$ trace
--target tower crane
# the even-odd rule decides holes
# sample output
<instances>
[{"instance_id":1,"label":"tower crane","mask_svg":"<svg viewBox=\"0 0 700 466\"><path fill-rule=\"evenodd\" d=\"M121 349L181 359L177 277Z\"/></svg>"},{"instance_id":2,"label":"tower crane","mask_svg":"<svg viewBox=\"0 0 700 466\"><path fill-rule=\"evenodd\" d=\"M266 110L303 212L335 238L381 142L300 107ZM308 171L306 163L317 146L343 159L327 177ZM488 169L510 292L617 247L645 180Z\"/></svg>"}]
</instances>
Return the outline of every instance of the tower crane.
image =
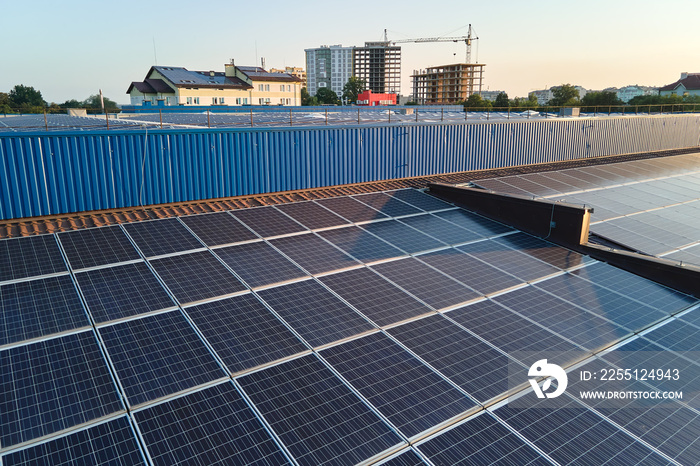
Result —
<instances>
[{"instance_id":1,"label":"tower crane","mask_svg":"<svg viewBox=\"0 0 700 466\"><path fill-rule=\"evenodd\" d=\"M472 27L470 23L467 36L451 37L424 38L395 40L389 41L387 38L387 32L385 28L384 33L384 40L393 44L402 43L416 43L439 42L459 42L464 41L466 48L466 63L471 64L471 51L472 41L480 39L477 37L472 35Z\"/></svg>"}]
</instances>

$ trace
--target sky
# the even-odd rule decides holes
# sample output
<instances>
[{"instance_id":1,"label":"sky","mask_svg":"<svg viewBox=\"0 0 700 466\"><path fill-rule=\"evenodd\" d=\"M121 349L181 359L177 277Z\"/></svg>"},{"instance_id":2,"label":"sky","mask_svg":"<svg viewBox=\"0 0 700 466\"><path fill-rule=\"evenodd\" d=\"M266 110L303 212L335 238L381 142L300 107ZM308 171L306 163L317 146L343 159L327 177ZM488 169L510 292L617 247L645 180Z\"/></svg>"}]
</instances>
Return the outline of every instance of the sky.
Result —
<instances>
[{"instance_id":1,"label":"sky","mask_svg":"<svg viewBox=\"0 0 700 466\"><path fill-rule=\"evenodd\" d=\"M131 82L143 80L151 65L181 66L191 70L220 70L233 58L238 65L257 65L264 56L267 68L305 67L304 49L324 45L363 46L365 41L382 40L386 28L390 40L467 35L468 23L479 38L472 47L472 61L485 64L484 89L505 91L511 98L527 96L530 91L567 83L594 90L637 84L657 87L675 82L683 71L700 72L700 3L696 0L635 1L619 0L576 2L556 0L449 0L431 1L405 0L394 2L313 0L244 2L233 0L209 0L201 2L175 0L121 1L36 0L30 3L13 0L0 0L3 38L0 44L0 92L8 92L19 83L39 90L46 101L60 103L70 99L83 100L102 89L105 96L121 104L130 103L126 90ZM402 94L410 94L412 70L465 61L465 43L402 43Z\"/></svg>"}]
</instances>

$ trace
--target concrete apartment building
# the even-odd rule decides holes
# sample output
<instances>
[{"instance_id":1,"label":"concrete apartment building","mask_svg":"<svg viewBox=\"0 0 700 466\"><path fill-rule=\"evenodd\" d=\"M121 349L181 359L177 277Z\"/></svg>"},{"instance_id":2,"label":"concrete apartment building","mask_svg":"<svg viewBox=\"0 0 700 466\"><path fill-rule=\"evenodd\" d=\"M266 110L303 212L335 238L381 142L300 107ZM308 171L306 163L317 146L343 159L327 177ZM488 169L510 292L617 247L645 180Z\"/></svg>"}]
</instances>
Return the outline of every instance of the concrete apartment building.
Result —
<instances>
[{"instance_id":1,"label":"concrete apartment building","mask_svg":"<svg viewBox=\"0 0 700 466\"><path fill-rule=\"evenodd\" d=\"M344 85L353 74L353 51L354 47L344 47L341 45L334 45L332 46L322 46L318 48L310 49L305 49L306 57L306 65L307 87L309 94L315 95L320 88L329 88L340 96Z\"/></svg>"},{"instance_id":2,"label":"concrete apartment building","mask_svg":"<svg viewBox=\"0 0 700 466\"><path fill-rule=\"evenodd\" d=\"M484 64L474 64L460 63L458 64L444 65L427 68L423 70L414 71L412 76L413 82L413 94L417 104L448 104L466 100L471 95L475 93L481 93L482 89Z\"/></svg>"}]
</instances>

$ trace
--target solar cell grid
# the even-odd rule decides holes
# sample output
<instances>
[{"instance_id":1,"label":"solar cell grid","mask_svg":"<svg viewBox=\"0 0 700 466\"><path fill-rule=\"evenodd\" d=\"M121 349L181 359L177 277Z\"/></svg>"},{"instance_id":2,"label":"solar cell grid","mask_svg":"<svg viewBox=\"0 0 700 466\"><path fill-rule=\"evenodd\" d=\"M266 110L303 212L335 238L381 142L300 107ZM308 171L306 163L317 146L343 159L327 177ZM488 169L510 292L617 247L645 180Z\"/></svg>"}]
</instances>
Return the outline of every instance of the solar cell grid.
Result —
<instances>
[{"instance_id":1,"label":"solar cell grid","mask_svg":"<svg viewBox=\"0 0 700 466\"><path fill-rule=\"evenodd\" d=\"M559 272L559 269L540 261L533 257L510 248L495 240L485 240L457 247L457 249L466 253L484 262L500 269L518 278L522 281L530 281L544 277Z\"/></svg>"},{"instance_id":2,"label":"solar cell grid","mask_svg":"<svg viewBox=\"0 0 700 466\"><path fill-rule=\"evenodd\" d=\"M318 229L336 226L349 223L348 221L319 205L311 201L275 205L275 207L291 217L309 229Z\"/></svg>"},{"instance_id":3,"label":"solar cell grid","mask_svg":"<svg viewBox=\"0 0 700 466\"><path fill-rule=\"evenodd\" d=\"M312 465L327 464L331 465L354 464L364 461L402 443L401 439L345 385L312 354L237 378L239 383L300 465Z\"/></svg>"},{"instance_id":4,"label":"solar cell grid","mask_svg":"<svg viewBox=\"0 0 700 466\"><path fill-rule=\"evenodd\" d=\"M255 242L218 249L213 251L251 287L256 287L278 283L306 276L306 273L272 247L267 242Z\"/></svg>"},{"instance_id":5,"label":"solar cell grid","mask_svg":"<svg viewBox=\"0 0 700 466\"><path fill-rule=\"evenodd\" d=\"M329 243L314 234L306 234L289 237L276 239L269 241L272 245L280 250L298 264L311 274L316 274L345 268L360 265L357 261Z\"/></svg>"},{"instance_id":6,"label":"solar cell grid","mask_svg":"<svg viewBox=\"0 0 700 466\"><path fill-rule=\"evenodd\" d=\"M175 218L168 218L164 219L148 221L136 222L123 225L136 244L143 253L145 257L152 257L195 249L199 249L205 247Z\"/></svg>"},{"instance_id":7,"label":"solar cell grid","mask_svg":"<svg viewBox=\"0 0 700 466\"><path fill-rule=\"evenodd\" d=\"M167 308L176 305L166 291L145 263L140 262L115 267L103 268L75 274L75 278L87 303L88 309L96 323L100 323Z\"/></svg>"},{"instance_id":8,"label":"solar cell grid","mask_svg":"<svg viewBox=\"0 0 700 466\"><path fill-rule=\"evenodd\" d=\"M307 350L307 347L251 293L239 296L190 307L185 310L231 372L238 372Z\"/></svg>"},{"instance_id":9,"label":"solar cell grid","mask_svg":"<svg viewBox=\"0 0 700 466\"><path fill-rule=\"evenodd\" d=\"M229 214L225 212L218 213L186 216L179 217L184 222L206 245L211 247L256 239L257 236L237 220Z\"/></svg>"},{"instance_id":10,"label":"solar cell grid","mask_svg":"<svg viewBox=\"0 0 700 466\"><path fill-rule=\"evenodd\" d=\"M365 263L369 263L394 257L405 255L404 252L383 240L360 228L352 227L330 230L319 232L318 234L358 260Z\"/></svg>"},{"instance_id":11,"label":"solar cell grid","mask_svg":"<svg viewBox=\"0 0 700 466\"><path fill-rule=\"evenodd\" d=\"M184 317L179 311L171 311L100 328L99 331L130 405L133 406L226 376L224 372Z\"/></svg>"},{"instance_id":12,"label":"solar cell grid","mask_svg":"<svg viewBox=\"0 0 700 466\"><path fill-rule=\"evenodd\" d=\"M433 367L482 403L506 391L508 387L508 358L501 353L441 315L435 315L400 325L386 331Z\"/></svg>"},{"instance_id":13,"label":"solar cell grid","mask_svg":"<svg viewBox=\"0 0 700 466\"><path fill-rule=\"evenodd\" d=\"M487 413L472 417L467 421L439 435L419 444L417 448L435 464L446 465L475 465L479 464L500 465L547 465L552 464L521 439Z\"/></svg>"},{"instance_id":14,"label":"solar cell grid","mask_svg":"<svg viewBox=\"0 0 700 466\"><path fill-rule=\"evenodd\" d=\"M396 220L366 224L360 227L377 236L387 242L408 253L415 253L446 246L446 244L427 235Z\"/></svg>"},{"instance_id":15,"label":"solar cell grid","mask_svg":"<svg viewBox=\"0 0 700 466\"><path fill-rule=\"evenodd\" d=\"M141 257L123 231L119 226L107 226L107 227L84 229L61 233L57 235L62 245L72 269L79 269L140 259Z\"/></svg>"},{"instance_id":16,"label":"solar cell grid","mask_svg":"<svg viewBox=\"0 0 700 466\"><path fill-rule=\"evenodd\" d=\"M434 215L469 230L474 232L484 238L496 236L513 231L510 227L504 225L493 221L484 217L466 211L462 209L455 209L436 213Z\"/></svg>"},{"instance_id":17,"label":"solar cell grid","mask_svg":"<svg viewBox=\"0 0 700 466\"><path fill-rule=\"evenodd\" d=\"M356 223L383 219L387 219L388 216L351 197L335 197L337 198L318 199L314 201L350 221Z\"/></svg>"},{"instance_id":18,"label":"solar cell grid","mask_svg":"<svg viewBox=\"0 0 700 466\"><path fill-rule=\"evenodd\" d=\"M63 466L87 464L96 464L110 466L146 464L136 439L130 427L126 415L115 419L56 439L7 454L1 460L3 465L7 466L33 464L43 464L55 466Z\"/></svg>"},{"instance_id":19,"label":"solar cell grid","mask_svg":"<svg viewBox=\"0 0 700 466\"><path fill-rule=\"evenodd\" d=\"M66 265L63 259L54 235L39 235L41 236L24 237L4 240L0 240L0 282L21 279L29 277L51 274L67 271Z\"/></svg>"},{"instance_id":20,"label":"solar cell grid","mask_svg":"<svg viewBox=\"0 0 700 466\"><path fill-rule=\"evenodd\" d=\"M434 215L427 214L423 215L413 216L401 219L401 223L404 223L412 227L441 241L446 244L453 245L476 240L482 237L470 230L467 230Z\"/></svg>"},{"instance_id":21,"label":"solar cell grid","mask_svg":"<svg viewBox=\"0 0 700 466\"><path fill-rule=\"evenodd\" d=\"M306 280L263 290L257 292L277 313L313 347L322 345L374 329L375 327L317 282L313 280Z\"/></svg>"},{"instance_id":22,"label":"solar cell grid","mask_svg":"<svg viewBox=\"0 0 700 466\"><path fill-rule=\"evenodd\" d=\"M156 465L191 464L209 465L240 464L261 466L289 464L288 460L230 381L138 411L134 414L150 455Z\"/></svg>"},{"instance_id":23,"label":"solar cell grid","mask_svg":"<svg viewBox=\"0 0 700 466\"><path fill-rule=\"evenodd\" d=\"M384 193L370 193L351 197L391 217L394 217L421 213L422 211L411 205L410 205Z\"/></svg>"},{"instance_id":24,"label":"solar cell grid","mask_svg":"<svg viewBox=\"0 0 700 466\"><path fill-rule=\"evenodd\" d=\"M407 449L406 451L387 460L380 463L383 466L423 466L427 464L420 457L415 451L411 449Z\"/></svg>"},{"instance_id":25,"label":"solar cell grid","mask_svg":"<svg viewBox=\"0 0 700 466\"><path fill-rule=\"evenodd\" d=\"M246 290L245 286L209 251L203 251L188 254L166 257L150 261L153 267L180 303L185 304L219 296L222 296Z\"/></svg>"},{"instance_id":26,"label":"solar cell grid","mask_svg":"<svg viewBox=\"0 0 700 466\"><path fill-rule=\"evenodd\" d=\"M231 213L262 237L271 237L304 231L307 229L280 211L271 206L257 208L236 210Z\"/></svg>"},{"instance_id":27,"label":"solar cell grid","mask_svg":"<svg viewBox=\"0 0 700 466\"><path fill-rule=\"evenodd\" d=\"M355 388L407 437L412 437L454 417L476 406L473 401L382 333L377 333L323 350L319 353Z\"/></svg>"},{"instance_id":28,"label":"solar cell grid","mask_svg":"<svg viewBox=\"0 0 700 466\"><path fill-rule=\"evenodd\" d=\"M8 284L0 287L0 346L42 336L87 326L91 325L69 274L42 279Z\"/></svg>"},{"instance_id":29,"label":"solar cell grid","mask_svg":"<svg viewBox=\"0 0 700 466\"><path fill-rule=\"evenodd\" d=\"M404 189L402 190L398 190L385 193L410 204L420 209L427 211L432 211L453 208L453 205L430 195L414 189Z\"/></svg>"},{"instance_id":30,"label":"solar cell grid","mask_svg":"<svg viewBox=\"0 0 700 466\"><path fill-rule=\"evenodd\" d=\"M546 263L563 270L578 266L590 260L590 259L579 254L535 237L519 232L514 234L500 237L493 240L498 243L506 246L536 258Z\"/></svg>"},{"instance_id":31,"label":"solar cell grid","mask_svg":"<svg viewBox=\"0 0 700 466\"><path fill-rule=\"evenodd\" d=\"M15 445L77 425L115 412L123 409L109 370L92 331L88 331L16 347L0 351L0 405L3 420L0 424L0 444L4 447Z\"/></svg>"},{"instance_id":32,"label":"solar cell grid","mask_svg":"<svg viewBox=\"0 0 700 466\"><path fill-rule=\"evenodd\" d=\"M700 350L700 328L688 323L683 320L675 320L675 319L644 335L644 337L673 351L686 352L694 352Z\"/></svg>"},{"instance_id":33,"label":"solar cell grid","mask_svg":"<svg viewBox=\"0 0 700 466\"><path fill-rule=\"evenodd\" d=\"M422 262L414 258L407 259L378 264L370 267L383 276L411 293L419 299L436 309L440 309L464 303L480 296L481 295L468 287L435 270Z\"/></svg>"}]
</instances>

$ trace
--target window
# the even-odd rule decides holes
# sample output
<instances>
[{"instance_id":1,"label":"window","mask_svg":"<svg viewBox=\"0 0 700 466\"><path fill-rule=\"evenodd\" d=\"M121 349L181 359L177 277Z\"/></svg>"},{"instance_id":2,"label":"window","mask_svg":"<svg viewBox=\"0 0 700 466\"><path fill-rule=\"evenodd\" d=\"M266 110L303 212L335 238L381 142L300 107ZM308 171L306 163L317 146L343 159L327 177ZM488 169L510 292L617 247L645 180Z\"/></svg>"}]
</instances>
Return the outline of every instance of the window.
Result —
<instances>
[{"instance_id":1,"label":"window","mask_svg":"<svg viewBox=\"0 0 700 466\"><path fill-rule=\"evenodd\" d=\"M236 104L239 105L241 104L241 98L236 98Z\"/></svg>"},{"instance_id":2,"label":"window","mask_svg":"<svg viewBox=\"0 0 700 466\"><path fill-rule=\"evenodd\" d=\"M286 100L286 104L289 105L290 104L290 100L288 97Z\"/></svg>"},{"instance_id":3,"label":"window","mask_svg":"<svg viewBox=\"0 0 700 466\"><path fill-rule=\"evenodd\" d=\"M284 105L285 101L285 100L284 98L280 98L280 105Z\"/></svg>"},{"instance_id":4,"label":"window","mask_svg":"<svg viewBox=\"0 0 700 466\"><path fill-rule=\"evenodd\" d=\"M221 103L219 104L224 104L224 97L221 97L219 101Z\"/></svg>"},{"instance_id":5,"label":"window","mask_svg":"<svg viewBox=\"0 0 700 466\"><path fill-rule=\"evenodd\" d=\"M265 91L269 92L270 91L270 87L268 83L266 86L265 84Z\"/></svg>"},{"instance_id":6,"label":"window","mask_svg":"<svg viewBox=\"0 0 700 466\"><path fill-rule=\"evenodd\" d=\"M263 98L259 98L259 104L262 105L263 105L264 101L264 100Z\"/></svg>"},{"instance_id":7,"label":"window","mask_svg":"<svg viewBox=\"0 0 700 466\"><path fill-rule=\"evenodd\" d=\"M193 101L192 97L187 97L186 100L186 104L191 105Z\"/></svg>"},{"instance_id":8,"label":"window","mask_svg":"<svg viewBox=\"0 0 700 466\"><path fill-rule=\"evenodd\" d=\"M280 91L283 92L284 92L285 88L285 87L284 85L280 85Z\"/></svg>"},{"instance_id":9,"label":"window","mask_svg":"<svg viewBox=\"0 0 700 466\"><path fill-rule=\"evenodd\" d=\"M248 104L248 100L247 98L243 98L243 104L246 105Z\"/></svg>"},{"instance_id":10,"label":"window","mask_svg":"<svg viewBox=\"0 0 700 466\"><path fill-rule=\"evenodd\" d=\"M199 105L200 103L199 97L195 97L194 99L194 103L195 105Z\"/></svg>"},{"instance_id":11,"label":"window","mask_svg":"<svg viewBox=\"0 0 700 466\"><path fill-rule=\"evenodd\" d=\"M290 92L291 90L291 86L289 85L287 85L287 92Z\"/></svg>"},{"instance_id":12,"label":"window","mask_svg":"<svg viewBox=\"0 0 700 466\"><path fill-rule=\"evenodd\" d=\"M213 105L217 105L218 101L216 97L213 97L212 99L212 103Z\"/></svg>"},{"instance_id":13,"label":"window","mask_svg":"<svg viewBox=\"0 0 700 466\"><path fill-rule=\"evenodd\" d=\"M259 91L263 91L264 90L263 85L264 84L260 84L259 87Z\"/></svg>"}]
</instances>

